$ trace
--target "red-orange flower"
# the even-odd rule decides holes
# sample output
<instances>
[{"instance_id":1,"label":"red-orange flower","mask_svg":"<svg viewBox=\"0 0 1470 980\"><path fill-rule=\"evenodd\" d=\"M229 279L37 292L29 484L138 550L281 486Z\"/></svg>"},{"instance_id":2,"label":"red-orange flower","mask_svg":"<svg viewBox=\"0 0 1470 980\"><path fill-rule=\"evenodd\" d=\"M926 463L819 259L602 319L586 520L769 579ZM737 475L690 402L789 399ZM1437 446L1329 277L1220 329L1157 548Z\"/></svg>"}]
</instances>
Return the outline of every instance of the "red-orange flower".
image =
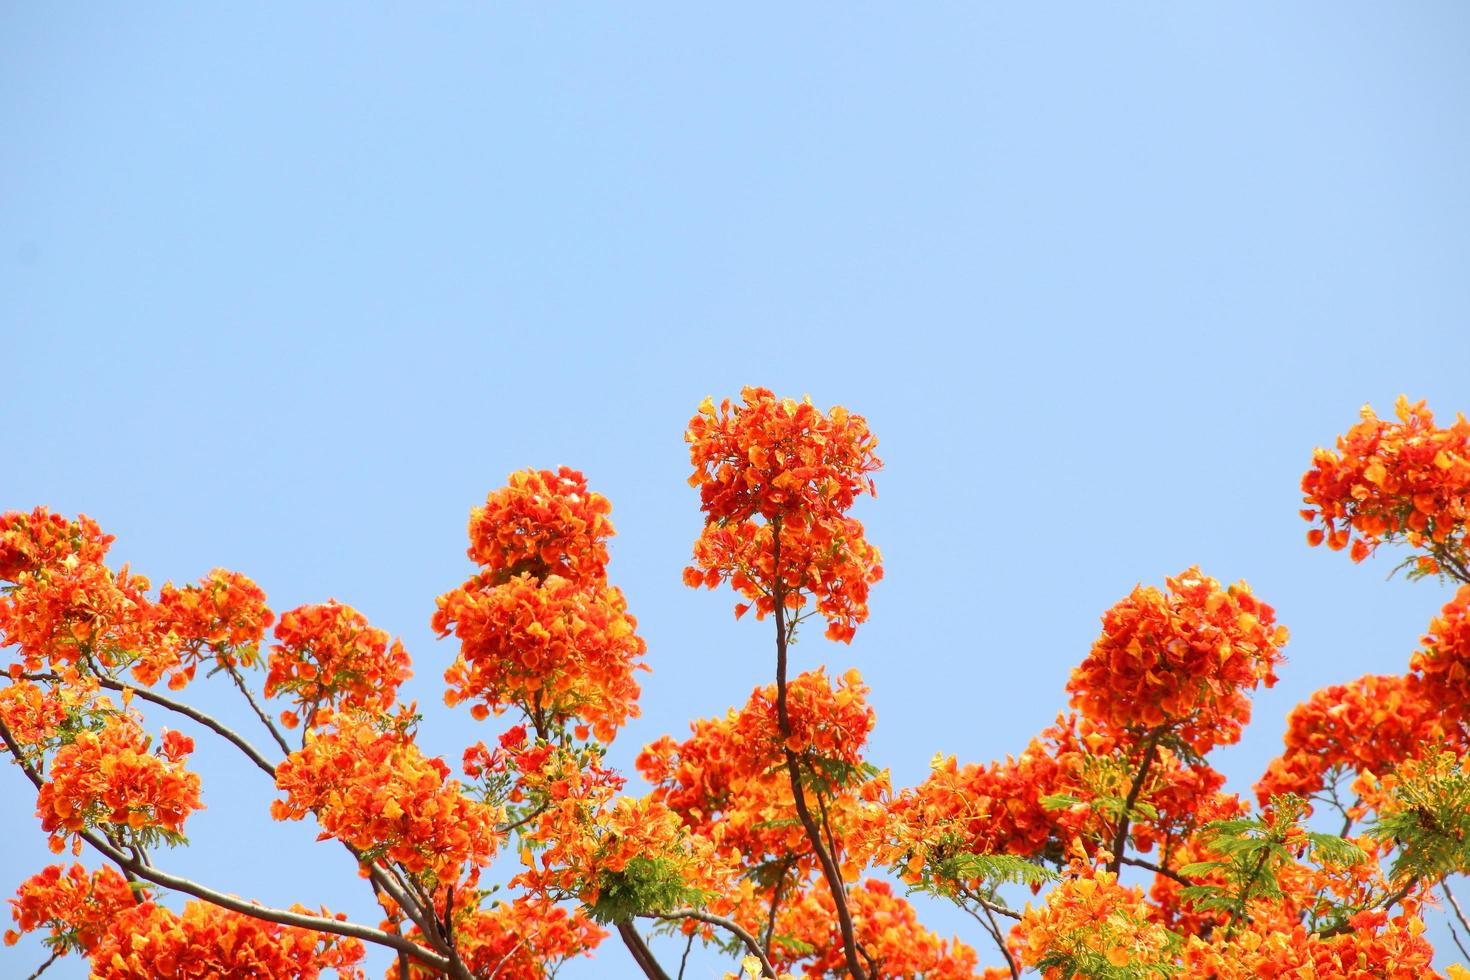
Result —
<instances>
[{"instance_id":1,"label":"red-orange flower","mask_svg":"<svg viewBox=\"0 0 1470 980\"><path fill-rule=\"evenodd\" d=\"M606 539L615 533L608 517L612 506L604 496L588 490L584 474L565 466L556 471L527 469L510 474L508 485L489 494L485 506L473 508L469 524L469 557L486 570L497 584L526 573L541 580L554 575L580 583L605 583L608 558Z\"/></svg>"},{"instance_id":2,"label":"red-orange flower","mask_svg":"<svg viewBox=\"0 0 1470 980\"><path fill-rule=\"evenodd\" d=\"M453 633L462 641L459 655L445 673L448 705L474 699L473 715L479 719L510 706L520 707L542 735L577 719L604 741L611 740L620 726L638 714L639 687L632 677L646 648L620 589L606 584L607 540L613 533L607 499L588 490L583 474L563 466L558 472L527 470L511 474L509 485L489 494L486 505L473 510L470 521L470 557L486 569L440 599L431 624L441 638Z\"/></svg>"},{"instance_id":3,"label":"red-orange flower","mask_svg":"<svg viewBox=\"0 0 1470 980\"><path fill-rule=\"evenodd\" d=\"M1425 697L1445 714L1447 723L1463 720L1470 714L1470 585L1462 586L1431 623L1428 632L1421 640L1421 648L1412 655L1409 668L1423 681L1422 689Z\"/></svg>"},{"instance_id":4,"label":"red-orange flower","mask_svg":"<svg viewBox=\"0 0 1470 980\"><path fill-rule=\"evenodd\" d=\"M1272 762L1255 789L1262 806L1273 796L1291 793L1307 798L1324 787L1327 773L1339 768L1355 773L1384 773L1425 750L1461 742L1459 730L1444 714L1439 700L1431 695L1435 688L1414 675L1368 675L1346 685L1335 685L1319 690L1289 713L1284 753ZM1466 702L1454 702L1460 711Z\"/></svg>"},{"instance_id":5,"label":"red-orange flower","mask_svg":"<svg viewBox=\"0 0 1470 980\"><path fill-rule=\"evenodd\" d=\"M957 938L945 940L921 925L911 903L894 893L889 883L867 878L847 893L857 942L873 961L881 964L881 976L895 980L968 980L976 975L978 956L974 949ZM802 894L795 901L780 907L771 958L778 971L800 967L804 976L811 978L848 976L832 895L826 888L814 888Z\"/></svg>"},{"instance_id":6,"label":"red-orange flower","mask_svg":"<svg viewBox=\"0 0 1470 980\"><path fill-rule=\"evenodd\" d=\"M1198 752L1236 741L1251 712L1246 693L1262 682L1273 686L1287 630L1275 624L1273 608L1257 600L1243 582L1225 589L1194 567L1167 581L1168 594L1141 585L1104 615L1102 634L1080 666L1074 669L1067 688L1073 704L1082 714L1116 730L1174 728Z\"/></svg>"},{"instance_id":7,"label":"red-orange flower","mask_svg":"<svg viewBox=\"0 0 1470 980\"><path fill-rule=\"evenodd\" d=\"M157 980L164 977L228 978L232 980L317 980L323 970L334 970L338 980L361 980L363 974L356 966L365 955L360 941L269 922L202 902L189 901L182 915L148 901L120 914L92 952L92 980Z\"/></svg>"},{"instance_id":8,"label":"red-orange flower","mask_svg":"<svg viewBox=\"0 0 1470 980\"><path fill-rule=\"evenodd\" d=\"M385 631L369 626L365 617L355 609L332 601L325 604L303 606L284 613L274 632L278 642L271 647L265 691L268 698L287 691L295 703L307 711L308 716L328 707L387 712L395 703L398 686L411 676L410 661L399 640L391 640ZM286 712L283 717L289 727L296 712Z\"/></svg>"},{"instance_id":9,"label":"red-orange flower","mask_svg":"<svg viewBox=\"0 0 1470 980\"><path fill-rule=\"evenodd\" d=\"M707 398L685 433L695 471L688 482L699 488L706 526L694 549L694 564L683 573L687 585L713 587L725 580L755 605L758 616L773 611L778 592L786 605L799 610L811 597L828 624L827 636L850 642L856 626L866 619L868 587L882 577L880 552L864 539L862 525L846 515L858 494L875 492L870 475L882 465L865 419L838 406L824 414L808 401L778 400L767 388L744 387L740 406L725 400L718 409ZM737 616L749 606L737 605Z\"/></svg>"},{"instance_id":10,"label":"red-orange flower","mask_svg":"<svg viewBox=\"0 0 1470 980\"><path fill-rule=\"evenodd\" d=\"M272 803L272 815L279 820L304 818L308 813L314 814L326 837L334 837L400 865L413 874L430 875L438 883L452 885L467 873L472 884L497 850L501 836L496 828L500 810L468 798L441 759L425 757L413 740L408 718L381 720L370 714L323 712L316 728L307 732L304 747L277 766L276 785L287 797Z\"/></svg>"},{"instance_id":11,"label":"red-orange flower","mask_svg":"<svg viewBox=\"0 0 1470 980\"><path fill-rule=\"evenodd\" d=\"M632 677L647 646L636 632L637 620L629 614L621 591L611 586L584 586L555 575L540 582L527 572L499 586L472 588L475 582L441 597L432 625L443 637L452 631L461 641L460 654L444 675L450 688L444 699L451 705L473 699L498 712L509 706L520 706L537 725L562 724L574 718L590 724L600 740L612 740L617 728L638 714L639 687Z\"/></svg>"},{"instance_id":12,"label":"red-orange flower","mask_svg":"<svg viewBox=\"0 0 1470 980\"><path fill-rule=\"evenodd\" d=\"M37 573L46 568L58 565L70 557L75 557L79 563L100 564L115 537L102 533L97 523L83 514L72 522L44 507L37 507L31 513L9 512L0 515L0 580L16 582L24 575Z\"/></svg>"},{"instance_id":13,"label":"red-orange flower","mask_svg":"<svg viewBox=\"0 0 1470 980\"><path fill-rule=\"evenodd\" d=\"M53 864L25 881L11 900L12 915L22 933L45 928L58 947L67 951L90 952L119 915L140 902L125 879L108 865L92 873L78 863L66 868ZM7 931L5 938L7 945L18 941L19 932Z\"/></svg>"},{"instance_id":14,"label":"red-orange flower","mask_svg":"<svg viewBox=\"0 0 1470 980\"><path fill-rule=\"evenodd\" d=\"M589 955L607 934L579 911L570 912L565 908L538 897L522 897L508 903L499 903L487 909L467 910L455 918L454 929L457 953L473 976L493 977L497 980L544 980L560 963L579 955ZM416 980L446 976L414 960L410 965L409 976ZM400 980L399 967L395 964L386 973L385 980ZM408 938L419 939L418 929L410 929Z\"/></svg>"},{"instance_id":15,"label":"red-orange flower","mask_svg":"<svg viewBox=\"0 0 1470 980\"><path fill-rule=\"evenodd\" d=\"M1337 440L1337 450L1317 449L1312 467L1301 480L1306 508L1301 516L1320 525L1308 534L1309 544L1342 549L1352 543L1351 558L1361 562L1383 542L1403 538L1416 547L1425 546L1434 556L1426 570L1437 570L1436 560L1446 562L1463 578L1466 572L1466 533L1470 520L1470 423L1460 414L1449 428L1438 427L1423 401L1411 404L1401 395L1395 405L1397 421L1379 419L1368 405L1362 408L1362 420Z\"/></svg>"},{"instance_id":16,"label":"red-orange flower","mask_svg":"<svg viewBox=\"0 0 1470 980\"><path fill-rule=\"evenodd\" d=\"M37 800L37 812L56 852L61 850L66 836L98 824L108 823L136 829L152 827L179 834L189 813L204 807L199 799L199 776L184 769L183 760L193 749L192 741L177 735L171 740L166 736L159 755L149 754L150 739L131 715L111 715L99 731L84 730L56 752Z\"/></svg>"}]
</instances>

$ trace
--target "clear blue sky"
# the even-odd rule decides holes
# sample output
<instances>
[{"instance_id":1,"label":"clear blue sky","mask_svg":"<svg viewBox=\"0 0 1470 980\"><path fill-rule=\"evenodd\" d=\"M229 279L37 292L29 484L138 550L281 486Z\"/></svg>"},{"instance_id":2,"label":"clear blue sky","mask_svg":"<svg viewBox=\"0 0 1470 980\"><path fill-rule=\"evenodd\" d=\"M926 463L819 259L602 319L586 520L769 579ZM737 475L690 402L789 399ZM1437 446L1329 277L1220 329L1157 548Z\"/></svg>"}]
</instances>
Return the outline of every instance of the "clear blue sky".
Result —
<instances>
[{"instance_id":1,"label":"clear blue sky","mask_svg":"<svg viewBox=\"0 0 1470 980\"><path fill-rule=\"evenodd\" d=\"M730 617L730 597L685 590L678 576L700 522L680 432L699 400L755 383L867 414L888 465L862 514L888 565L853 646L802 642L797 663L862 669L880 715L871 757L911 785L938 751L982 762L1017 750L1064 705L1062 686L1112 601L1195 563L1221 580L1248 579L1294 633L1279 687L1257 698L1257 723L1216 761L1244 792L1276 750L1288 708L1320 685L1401 669L1445 591L1304 546L1297 483L1314 447L1403 391L1447 414L1470 409L1470 6L1430 3L747 5L722 11L682 4L545 9L528 5L150 5L128 9L11 3L0 7L0 419L0 507L88 512L119 537L113 555L159 581L190 581L218 564L251 574L279 609L336 596L406 641L419 670L409 693L430 709L424 740L447 756L496 730L442 709L440 672L453 653L428 630L434 597L463 580L466 513L515 468L572 464L615 503L613 566L650 645L643 717L617 740L613 757L626 767L641 744L740 701L773 673L766 631ZM164 857L170 867L268 903L321 903L375 919L345 854L267 816L268 784L200 738L207 810L190 821L196 848ZM0 766L0 893L49 861L21 774ZM616 943L566 978L632 976L632 963ZM0 974L24 975L42 959L34 943L0 952ZM984 946L960 916L934 912L929 922Z\"/></svg>"}]
</instances>

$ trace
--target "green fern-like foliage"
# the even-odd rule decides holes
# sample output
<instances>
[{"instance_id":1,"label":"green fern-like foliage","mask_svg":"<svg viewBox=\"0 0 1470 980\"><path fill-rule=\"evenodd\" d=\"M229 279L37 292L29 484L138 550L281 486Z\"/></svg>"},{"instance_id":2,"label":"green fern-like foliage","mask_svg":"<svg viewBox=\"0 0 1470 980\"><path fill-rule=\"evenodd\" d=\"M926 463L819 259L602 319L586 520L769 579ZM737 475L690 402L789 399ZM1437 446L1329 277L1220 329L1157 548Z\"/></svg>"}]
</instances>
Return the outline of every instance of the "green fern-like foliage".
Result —
<instances>
[{"instance_id":1,"label":"green fern-like foliage","mask_svg":"<svg viewBox=\"0 0 1470 980\"><path fill-rule=\"evenodd\" d=\"M621 871L601 873L598 880L598 898L587 909L589 916L601 924L627 922L640 915L669 911L677 908L702 906L708 897L705 893L688 886L675 863L665 858L636 857L631 859Z\"/></svg>"},{"instance_id":2,"label":"green fern-like foliage","mask_svg":"<svg viewBox=\"0 0 1470 980\"><path fill-rule=\"evenodd\" d=\"M1256 899L1281 899L1280 872L1303 857L1317 864L1356 864L1367 856L1356 844L1339 836L1302 830L1299 826L1306 809L1305 801L1293 795L1273 797L1264 815L1211 822L1202 829L1202 841L1218 859L1189 863L1178 870L1185 877L1213 876L1216 882L1185 887L1181 895L1200 910L1225 913L1232 923L1245 916L1249 904Z\"/></svg>"},{"instance_id":3,"label":"green fern-like foliage","mask_svg":"<svg viewBox=\"0 0 1470 980\"><path fill-rule=\"evenodd\" d=\"M1397 775L1397 785L1391 789L1392 804L1382 808L1378 821L1368 830L1369 835L1394 844L1396 851L1389 875L1396 882L1439 879L1450 873L1470 871L1470 779L1457 756L1446 753L1404 765Z\"/></svg>"}]
</instances>

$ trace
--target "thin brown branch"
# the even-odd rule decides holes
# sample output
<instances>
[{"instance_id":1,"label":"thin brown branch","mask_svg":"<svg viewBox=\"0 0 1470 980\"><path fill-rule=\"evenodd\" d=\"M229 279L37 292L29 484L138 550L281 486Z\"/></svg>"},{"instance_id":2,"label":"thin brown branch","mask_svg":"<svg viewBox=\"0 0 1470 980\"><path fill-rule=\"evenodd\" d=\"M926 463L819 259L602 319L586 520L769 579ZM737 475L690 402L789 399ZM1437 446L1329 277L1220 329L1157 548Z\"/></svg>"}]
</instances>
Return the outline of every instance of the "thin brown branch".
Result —
<instances>
[{"instance_id":1,"label":"thin brown branch","mask_svg":"<svg viewBox=\"0 0 1470 980\"><path fill-rule=\"evenodd\" d=\"M222 658L221 662L235 684L283 752L289 756L293 751L280 731L269 716L263 709L247 686L244 680L232 662Z\"/></svg>"},{"instance_id":2,"label":"thin brown branch","mask_svg":"<svg viewBox=\"0 0 1470 980\"><path fill-rule=\"evenodd\" d=\"M766 953L753 935L741 925L733 920L699 910L690 909L672 912L651 914L649 917L667 921L682 919L692 919L722 928L734 935L745 945L749 952L759 960L765 977L774 978L776 973Z\"/></svg>"},{"instance_id":3,"label":"thin brown branch","mask_svg":"<svg viewBox=\"0 0 1470 980\"><path fill-rule=\"evenodd\" d=\"M658 963L644 941L630 921L618 922L616 927L621 939L648 980L670 980L667 974Z\"/></svg>"},{"instance_id":4,"label":"thin brown branch","mask_svg":"<svg viewBox=\"0 0 1470 980\"><path fill-rule=\"evenodd\" d=\"M26 980L36 980L52 965L56 962L61 955L60 950L52 952L48 959L37 968Z\"/></svg>"},{"instance_id":5,"label":"thin brown branch","mask_svg":"<svg viewBox=\"0 0 1470 980\"><path fill-rule=\"evenodd\" d=\"M834 901L847 969L854 980L868 980L868 974L859 961L854 927L840 870L823 843L821 830L808 808L802 783L800 761L796 753L783 744L794 804L799 819L814 848L824 878ZM778 518L772 524L773 558L773 581L772 590L776 631L777 659L777 711L779 728L783 741L790 739L792 732L787 700L788 635L785 619L785 596L781 567L781 526Z\"/></svg>"},{"instance_id":6,"label":"thin brown branch","mask_svg":"<svg viewBox=\"0 0 1470 980\"><path fill-rule=\"evenodd\" d=\"M1156 757L1158 742L1162 734L1162 728L1153 731L1149 736L1139 770L1125 800L1113 842L1113 857L1107 869L1114 874L1118 873L1127 843L1130 815L1139 796L1150 767Z\"/></svg>"},{"instance_id":7,"label":"thin brown branch","mask_svg":"<svg viewBox=\"0 0 1470 980\"><path fill-rule=\"evenodd\" d=\"M1119 860L1123 864L1141 868L1169 878L1187 887L1194 886L1195 882L1168 868L1137 857L1123 857Z\"/></svg>"},{"instance_id":8,"label":"thin brown branch","mask_svg":"<svg viewBox=\"0 0 1470 980\"><path fill-rule=\"evenodd\" d=\"M82 831L77 835L94 849L126 871L158 886L187 894L227 910L278 924L357 939L404 952L434 969L449 973L459 980L471 980L467 973L455 971L450 960L405 938L357 923L255 904L150 866L137 858L117 848L92 831ZM0 720L0 738L39 791L45 781L25 760L20 747L4 722Z\"/></svg>"}]
</instances>

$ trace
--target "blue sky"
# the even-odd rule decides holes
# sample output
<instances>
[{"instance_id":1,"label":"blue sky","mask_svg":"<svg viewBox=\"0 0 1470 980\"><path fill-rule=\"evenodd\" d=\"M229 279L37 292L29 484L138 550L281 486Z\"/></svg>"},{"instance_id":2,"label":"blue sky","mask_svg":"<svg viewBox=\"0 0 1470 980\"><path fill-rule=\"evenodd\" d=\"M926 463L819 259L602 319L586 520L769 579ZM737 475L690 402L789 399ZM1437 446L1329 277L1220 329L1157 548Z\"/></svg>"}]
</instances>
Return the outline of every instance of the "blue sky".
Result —
<instances>
[{"instance_id":1,"label":"blue sky","mask_svg":"<svg viewBox=\"0 0 1470 980\"><path fill-rule=\"evenodd\" d=\"M852 647L805 640L796 663L862 670L879 714L871 758L911 785L938 751L981 762L1018 750L1064 706L1063 684L1117 598L1195 563L1221 580L1247 579L1293 631L1280 685L1257 698L1257 723L1216 761L1244 792L1277 749L1286 711L1317 686L1400 669L1446 591L1304 546L1297 483L1313 448L1403 391L1447 415L1470 408L1470 111L1470 9L1461 4L1142 4L637 6L144 6L126 10L9 4L0 9L0 364L0 506L90 513L119 538L112 554L162 583L226 566L254 576L279 610L336 596L405 640L419 671L408 693L430 709L423 739L448 757L495 730L442 707L440 674L453 653L428 630L434 597L464 579L467 511L518 467L575 465L614 503L613 580L624 588L650 646L642 718L618 738L612 757L627 768L641 744L741 701L774 670L765 630L730 618L730 597L685 590L678 577L700 522L680 433L700 399L756 384L867 414L888 467L861 512L889 572ZM269 785L201 739L205 802L171 867L265 902L321 904L374 918L346 856L267 816ZM25 782L0 769L0 892L49 861ZM565 977L634 975L620 946ZM30 972L42 957L33 943L0 953L4 974ZM934 908L928 921L980 943L961 917ZM200 698L246 723L226 699Z\"/></svg>"}]
</instances>

